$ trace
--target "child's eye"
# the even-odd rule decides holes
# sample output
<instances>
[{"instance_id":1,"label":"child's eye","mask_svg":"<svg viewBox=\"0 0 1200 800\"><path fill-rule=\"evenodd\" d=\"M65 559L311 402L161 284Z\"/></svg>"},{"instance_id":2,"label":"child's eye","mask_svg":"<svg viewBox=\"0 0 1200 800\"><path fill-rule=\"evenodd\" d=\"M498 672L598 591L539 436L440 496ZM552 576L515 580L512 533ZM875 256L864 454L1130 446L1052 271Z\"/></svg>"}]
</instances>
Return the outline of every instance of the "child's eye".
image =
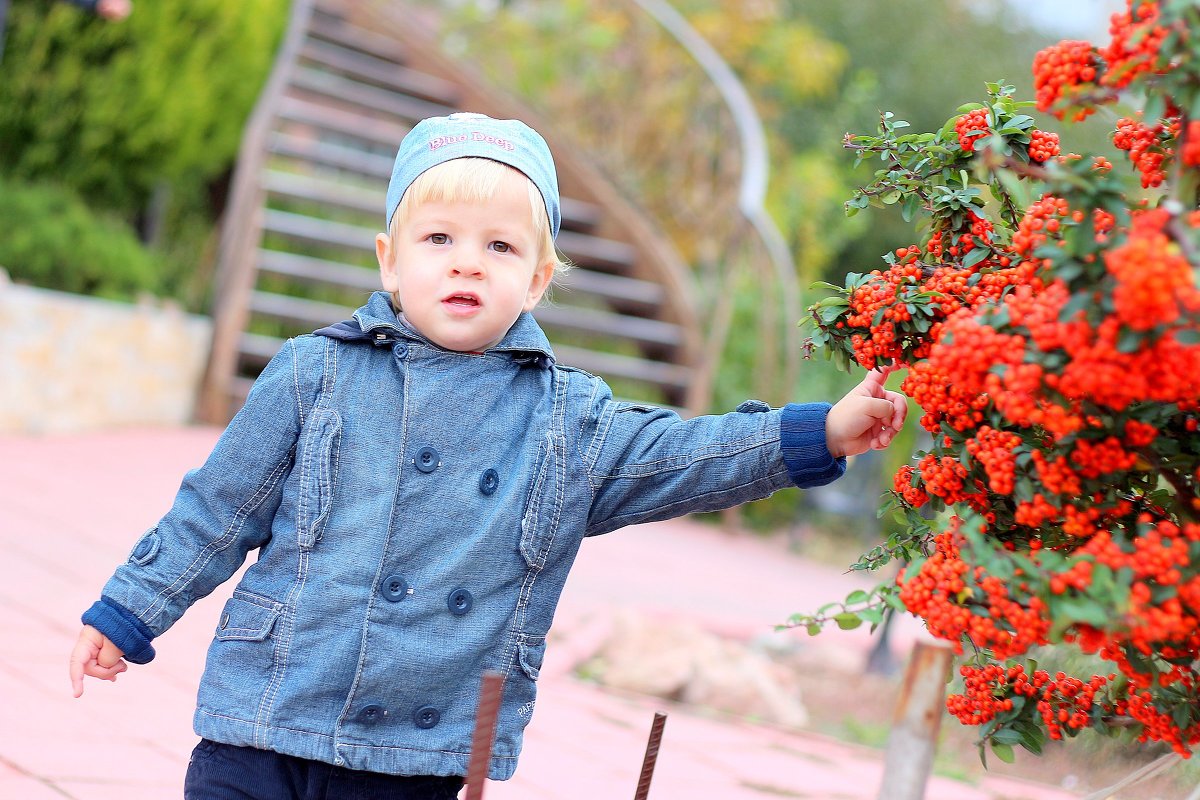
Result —
<instances>
[{"instance_id":1,"label":"child's eye","mask_svg":"<svg viewBox=\"0 0 1200 800\"><path fill-rule=\"evenodd\" d=\"M436 245L440 245L448 243L449 239L448 235L441 233L433 233L428 238L430 242Z\"/></svg>"},{"instance_id":2,"label":"child's eye","mask_svg":"<svg viewBox=\"0 0 1200 800\"><path fill-rule=\"evenodd\" d=\"M494 241L492 244L492 248L499 253L508 253L512 251L512 247L508 243L501 241Z\"/></svg>"}]
</instances>

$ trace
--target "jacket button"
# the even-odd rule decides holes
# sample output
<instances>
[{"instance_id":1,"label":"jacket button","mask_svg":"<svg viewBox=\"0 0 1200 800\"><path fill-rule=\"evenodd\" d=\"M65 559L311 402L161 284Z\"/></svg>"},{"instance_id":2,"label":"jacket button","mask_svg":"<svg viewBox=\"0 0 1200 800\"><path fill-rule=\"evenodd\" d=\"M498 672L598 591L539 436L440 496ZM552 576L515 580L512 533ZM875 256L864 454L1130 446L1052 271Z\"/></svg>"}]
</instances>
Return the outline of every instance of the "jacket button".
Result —
<instances>
[{"instance_id":1,"label":"jacket button","mask_svg":"<svg viewBox=\"0 0 1200 800\"><path fill-rule=\"evenodd\" d=\"M426 706L418 709L414 712L413 719L414 723L418 728L425 729L429 729L434 727L440 722L440 712L435 708L431 706Z\"/></svg>"},{"instance_id":2,"label":"jacket button","mask_svg":"<svg viewBox=\"0 0 1200 800\"><path fill-rule=\"evenodd\" d=\"M398 602L404 600L411 590L407 581L402 575L394 574L385 578L381 585L381 592L387 601Z\"/></svg>"},{"instance_id":3,"label":"jacket button","mask_svg":"<svg viewBox=\"0 0 1200 800\"><path fill-rule=\"evenodd\" d=\"M396 359L404 359L408 354L409 348L406 342L397 342L393 347L393 353Z\"/></svg>"},{"instance_id":4,"label":"jacket button","mask_svg":"<svg viewBox=\"0 0 1200 800\"><path fill-rule=\"evenodd\" d=\"M357 717L358 721L365 724L373 724L379 722L386 716L387 712L384 706L377 704L370 704L365 706L358 712Z\"/></svg>"},{"instance_id":5,"label":"jacket button","mask_svg":"<svg viewBox=\"0 0 1200 800\"><path fill-rule=\"evenodd\" d=\"M430 473L437 469L440 465L440 457L436 449L428 446L423 446L417 453L414 459L414 463L417 469L423 473Z\"/></svg>"},{"instance_id":6,"label":"jacket button","mask_svg":"<svg viewBox=\"0 0 1200 800\"><path fill-rule=\"evenodd\" d=\"M148 538L141 541L136 547L133 553L133 557L136 559L143 559L148 555L153 547L153 542Z\"/></svg>"},{"instance_id":7,"label":"jacket button","mask_svg":"<svg viewBox=\"0 0 1200 800\"><path fill-rule=\"evenodd\" d=\"M482 494L486 495L490 495L494 493L498 487L499 482L498 473L493 469L489 468L483 472L480 478L479 487Z\"/></svg>"},{"instance_id":8,"label":"jacket button","mask_svg":"<svg viewBox=\"0 0 1200 800\"><path fill-rule=\"evenodd\" d=\"M448 595L447 602L447 606L450 612L457 616L461 616L470 611L473 606L473 598L471 593L465 588L457 588Z\"/></svg>"}]
</instances>

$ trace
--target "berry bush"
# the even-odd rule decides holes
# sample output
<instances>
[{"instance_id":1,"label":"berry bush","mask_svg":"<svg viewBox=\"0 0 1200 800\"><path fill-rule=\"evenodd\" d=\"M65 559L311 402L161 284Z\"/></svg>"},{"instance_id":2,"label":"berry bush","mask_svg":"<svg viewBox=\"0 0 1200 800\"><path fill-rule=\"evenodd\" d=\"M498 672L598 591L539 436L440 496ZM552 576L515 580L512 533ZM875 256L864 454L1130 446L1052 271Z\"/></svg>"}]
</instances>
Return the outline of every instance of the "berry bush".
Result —
<instances>
[{"instance_id":1,"label":"berry bush","mask_svg":"<svg viewBox=\"0 0 1200 800\"><path fill-rule=\"evenodd\" d=\"M987 102L965 105L937 132L913 133L889 112L876 135L847 135L845 145L860 161L881 163L872 183L856 191L846 211L892 206L921 226L920 240L885 254L881 268L848 278L808 311L811 344L847 365L905 367L902 389L921 409L920 422L933 443L897 472L887 505L904 520L903 529L860 559L858 570L901 561L899 578L791 620L815 633L829 620L845 628L880 623L888 607L913 613L961 654L962 692L948 698L948 710L963 723L980 727L980 745L1011 761L1015 744L1039 753L1047 739L1071 738L1083 730L1130 731L1142 741L1162 741L1186 758L1200 740L1200 18L1193 0L1129 0L1126 10L1113 16L1107 46L1069 40L1040 52L1033 63L1036 101L1019 102L1010 86L989 83ZM1061 152L1058 135L1037 129L1034 108L1071 122L1098 112L1116 119L1112 159ZM1099 675L1048 674L1029 657L1030 649L1052 643L1098 657L1108 670Z\"/></svg>"}]
</instances>

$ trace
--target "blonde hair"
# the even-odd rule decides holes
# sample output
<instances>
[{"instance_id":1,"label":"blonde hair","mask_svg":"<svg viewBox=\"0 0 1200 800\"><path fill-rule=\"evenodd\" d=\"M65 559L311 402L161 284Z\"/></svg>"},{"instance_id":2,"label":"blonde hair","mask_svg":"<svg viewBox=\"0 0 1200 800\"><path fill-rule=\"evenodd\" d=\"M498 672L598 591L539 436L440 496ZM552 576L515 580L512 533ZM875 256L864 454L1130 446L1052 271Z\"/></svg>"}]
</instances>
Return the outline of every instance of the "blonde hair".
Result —
<instances>
[{"instance_id":1,"label":"blonde hair","mask_svg":"<svg viewBox=\"0 0 1200 800\"><path fill-rule=\"evenodd\" d=\"M417 177L404 193L393 216L389 229L390 236L395 240L399 228L408 218L414 208L428 202L455 202L486 203L495 198L506 171L520 171L494 160L476 157L464 157L450 160L434 166ZM535 231L541 232L538 244L537 261L539 265L552 264L555 275L562 274L570 265L557 251L549 222L544 199L534 183L526 178L531 208L531 220Z\"/></svg>"}]
</instances>

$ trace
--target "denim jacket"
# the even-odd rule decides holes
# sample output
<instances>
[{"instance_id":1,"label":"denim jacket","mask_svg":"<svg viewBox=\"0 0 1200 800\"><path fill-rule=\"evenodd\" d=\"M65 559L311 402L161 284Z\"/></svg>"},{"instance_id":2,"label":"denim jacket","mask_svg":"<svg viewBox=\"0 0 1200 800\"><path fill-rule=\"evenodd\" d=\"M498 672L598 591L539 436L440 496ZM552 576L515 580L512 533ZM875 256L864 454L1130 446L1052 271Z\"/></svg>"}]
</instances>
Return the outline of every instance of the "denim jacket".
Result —
<instances>
[{"instance_id":1,"label":"denim jacket","mask_svg":"<svg viewBox=\"0 0 1200 800\"><path fill-rule=\"evenodd\" d=\"M433 345L396 318L387 294L379 291L348 322L288 341L265 369L204 465L186 475L171 510L139 540L83 620L98 627L136 663L153 658L151 640L169 628L189 606L232 576L253 549L259 551L223 608L208 655L194 720L198 735L225 743L262 748L357 769L396 774L463 775L466 771L482 672L497 671L506 677L489 777L506 780L515 769L556 604L582 539L627 525L733 506L790 485L814 486L837 478L845 468L824 446L825 403L775 409L751 400L731 414L684 419L667 410L615 401L602 379L556 363L544 334L530 315L523 314L500 344L482 355L447 351Z\"/></svg>"}]
</instances>

